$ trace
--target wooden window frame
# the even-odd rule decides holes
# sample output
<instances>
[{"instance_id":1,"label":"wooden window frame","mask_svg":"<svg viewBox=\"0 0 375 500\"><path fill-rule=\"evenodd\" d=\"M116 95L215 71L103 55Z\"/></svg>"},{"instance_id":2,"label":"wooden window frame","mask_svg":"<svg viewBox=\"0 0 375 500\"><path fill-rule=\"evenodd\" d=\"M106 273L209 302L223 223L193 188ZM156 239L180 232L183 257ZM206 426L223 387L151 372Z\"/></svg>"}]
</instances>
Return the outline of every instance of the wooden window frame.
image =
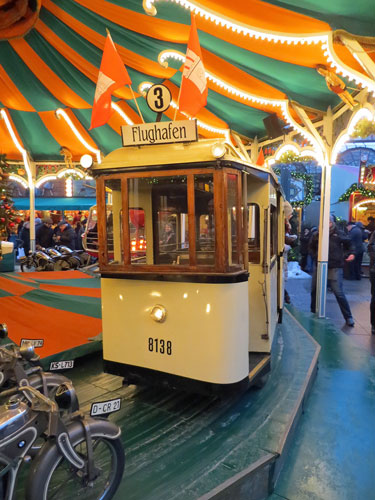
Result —
<instances>
[{"instance_id":1,"label":"wooden window frame","mask_svg":"<svg viewBox=\"0 0 375 500\"><path fill-rule=\"evenodd\" d=\"M241 250L244 239L243 231L244 227L243 220L240 216L242 203L242 178L241 171L231 168L218 169L214 167L165 170L161 171L155 170L144 172L121 172L108 175L104 174L97 178L97 210L99 245L99 261L100 271L104 273L121 274L141 274L146 273L183 274L231 274L246 271L241 256ZM172 176L185 176L187 180L187 196L189 240L189 265L131 264L129 225L128 190L128 179ZM214 190L215 244L215 261L213 265L197 265L196 247L195 202L194 179L196 175L206 175L213 174ZM118 178L121 182L122 200L122 218L123 240L124 262L120 264L108 264L106 216L105 181ZM237 203L236 207L238 218L236 216L239 264L228 266L227 215L226 211L227 203L227 173L237 175Z\"/></svg>"}]
</instances>

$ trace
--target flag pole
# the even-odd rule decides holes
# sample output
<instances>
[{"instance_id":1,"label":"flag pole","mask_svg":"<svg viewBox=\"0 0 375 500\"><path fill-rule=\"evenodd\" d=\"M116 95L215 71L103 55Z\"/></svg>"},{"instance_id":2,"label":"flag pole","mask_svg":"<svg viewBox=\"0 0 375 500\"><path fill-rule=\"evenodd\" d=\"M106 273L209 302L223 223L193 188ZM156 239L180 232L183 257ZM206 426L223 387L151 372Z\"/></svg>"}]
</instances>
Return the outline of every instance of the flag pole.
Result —
<instances>
[{"instance_id":1,"label":"flag pole","mask_svg":"<svg viewBox=\"0 0 375 500\"><path fill-rule=\"evenodd\" d=\"M137 102L136 99L134 92L130 84L129 87L131 91L133 98L135 102L136 107L143 123L145 123L141 111ZM106 28L106 32L111 38L112 39L110 32L108 28ZM112 41L114 44L113 40Z\"/></svg>"},{"instance_id":2,"label":"flag pole","mask_svg":"<svg viewBox=\"0 0 375 500\"><path fill-rule=\"evenodd\" d=\"M177 120L176 119L176 117L179 107L179 103L181 91L181 83L180 85L179 92L177 101L177 105L176 107L173 121ZM182 84L182 81L181 82Z\"/></svg>"},{"instance_id":3,"label":"flag pole","mask_svg":"<svg viewBox=\"0 0 375 500\"><path fill-rule=\"evenodd\" d=\"M143 117L143 116L140 109L138 104L133 90L130 84L129 87L132 93L133 98L137 108L139 114L141 118L143 123L145 123Z\"/></svg>"}]
</instances>

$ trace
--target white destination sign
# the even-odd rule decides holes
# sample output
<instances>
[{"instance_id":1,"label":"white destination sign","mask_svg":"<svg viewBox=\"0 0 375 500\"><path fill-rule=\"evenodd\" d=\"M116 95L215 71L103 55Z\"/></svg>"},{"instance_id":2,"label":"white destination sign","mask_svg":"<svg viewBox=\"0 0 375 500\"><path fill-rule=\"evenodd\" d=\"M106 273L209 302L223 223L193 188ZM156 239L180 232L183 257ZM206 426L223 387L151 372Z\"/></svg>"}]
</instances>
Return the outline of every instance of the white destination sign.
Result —
<instances>
[{"instance_id":1,"label":"white destination sign","mask_svg":"<svg viewBox=\"0 0 375 500\"><path fill-rule=\"evenodd\" d=\"M196 120L182 120L178 121L161 122L141 124L128 126L122 126L122 134L123 146L131 146L148 145L198 141L198 137Z\"/></svg>"},{"instance_id":2,"label":"white destination sign","mask_svg":"<svg viewBox=\"0 0 375 500\"><path fill-rule=\"evenodd\" d=\"M115 412L121 409L121 399L119 398L117 399L111 400L103 402L93 403L91 407L90 414L92 416L94 416L101 415Z\"/></svg>"}]
</instances>

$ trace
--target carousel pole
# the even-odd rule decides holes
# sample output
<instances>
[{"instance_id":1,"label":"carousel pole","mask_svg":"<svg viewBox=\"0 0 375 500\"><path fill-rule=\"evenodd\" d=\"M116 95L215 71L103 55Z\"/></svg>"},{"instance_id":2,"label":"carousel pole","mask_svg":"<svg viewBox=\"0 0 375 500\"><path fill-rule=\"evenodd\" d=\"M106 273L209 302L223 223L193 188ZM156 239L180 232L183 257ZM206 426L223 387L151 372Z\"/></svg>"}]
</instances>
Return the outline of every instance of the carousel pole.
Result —
<instances>
[{"instance_id":1,"label":"carousel pole","mask_svg":"<svg viewBox=\"0 0 375 500\"><path fill-rule=\"evenodd\" d=\"M316 312L319 318L325 317L326 303L326 296L328 273L329 226L331 184L331 156L333 145L333 117L331 108L329 107L326 114L323 118L323 131L321 135L318 132L304 110L295 103L291 105L315 140L316 146L320 151L322 162L321 191L320 216L319 225L319 237L317 266L316 277L317 275L316 292Z\"/></svg>"},{"instance_id":2,"label":"carousel pole","mask_svg":"<svg viewBox=\"0 0 375 500\"><path fill-rule=\"evenodd\" d=\"M325 151L323 151L324 162L322 166L321 187L320 219L319 224L319 238L317 268L316 299L316 313L319 318L324 318L326 313L326 301L328 274L329 231L330 215L331 187L331 162L332 142L333 136L332 132L333 128L333 118L331 108L328 108L327 113L323 120L323 136L325 139Z\"/></svg>"},{"instance_id":3,"label":"carousel pole","mask_svg":"<svg viewBox=\"0 0 375 500\"><path fill-rule=\"evenodd\" d=\"M29 218L30 226L30 249L33 253L36 249L35 238L36 240L35 233L35 185L34 181L35 177L35 164L27 158L29 166L28 179L29 195L30 209L30 220Z\"/></svg>"}]
</instances>

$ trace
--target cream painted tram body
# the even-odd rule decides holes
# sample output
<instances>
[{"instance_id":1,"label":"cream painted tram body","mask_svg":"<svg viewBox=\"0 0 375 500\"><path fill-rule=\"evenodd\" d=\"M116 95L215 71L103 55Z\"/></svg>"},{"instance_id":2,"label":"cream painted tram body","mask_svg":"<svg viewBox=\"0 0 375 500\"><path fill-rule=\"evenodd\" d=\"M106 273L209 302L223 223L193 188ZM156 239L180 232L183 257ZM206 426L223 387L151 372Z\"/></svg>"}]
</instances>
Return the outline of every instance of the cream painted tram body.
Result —
<instances>
[{"instance_id":1,"label":"cream painted tram body","mask_svg":"<svg viewBox=\"0 0 375 500\"><path fill-rule=\"evenodd\" d=\"M184 386L197 391L220 391L246 388L269 369L271 350L277 322L283 308L283 287L282 256L284 245L284 229L282 196L275 175L265 168L257 167L245 161L235 148L223 141L202 140L194 143L121 148L109 154L102 163L91 168L97 182L97 202L98 250L102 292L103 356L106 371L123 376L128 383L152 383Z\"/></svg>"}]
</instances>

